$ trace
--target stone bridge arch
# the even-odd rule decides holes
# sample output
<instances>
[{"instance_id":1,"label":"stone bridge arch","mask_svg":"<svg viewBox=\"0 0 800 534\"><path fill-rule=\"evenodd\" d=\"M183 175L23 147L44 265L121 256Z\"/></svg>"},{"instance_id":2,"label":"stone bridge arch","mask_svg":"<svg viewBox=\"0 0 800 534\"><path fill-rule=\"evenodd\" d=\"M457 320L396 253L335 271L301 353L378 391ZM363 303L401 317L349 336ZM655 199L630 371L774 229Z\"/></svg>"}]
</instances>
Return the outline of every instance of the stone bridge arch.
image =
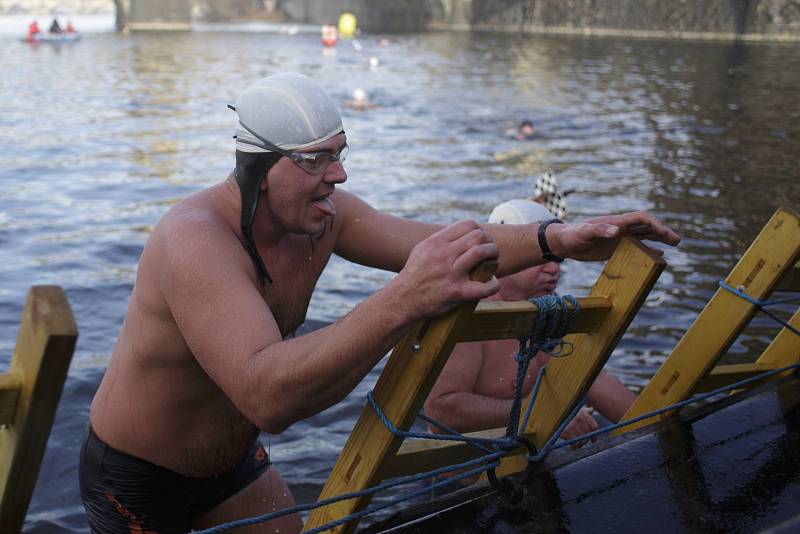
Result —
<instances>
[{"instance_id":1,"label":"stone bridge arch","mask_svg":"<svg viewBox=\"0 0 800 534\"><path fill-rule=\"evenodd\" d=\"M439 27L450 29L470 29L473 15L472 10L473 0L425 0L426 5L426 9L431 15L429 26L434 28Z\"/></svg>"},{"instance_id":2,"label":"stone bridge arch","mask_svg":"<svg viewBox=\"0 0 800 534\"><path fill-rule=\"evenodd\" d=\"M130 30L146 30L187 31L192 29L192 12L193 4L192 0L113 0L116 10L115 24L118 31L126 32Z\"/></svg>"}]
</instances>

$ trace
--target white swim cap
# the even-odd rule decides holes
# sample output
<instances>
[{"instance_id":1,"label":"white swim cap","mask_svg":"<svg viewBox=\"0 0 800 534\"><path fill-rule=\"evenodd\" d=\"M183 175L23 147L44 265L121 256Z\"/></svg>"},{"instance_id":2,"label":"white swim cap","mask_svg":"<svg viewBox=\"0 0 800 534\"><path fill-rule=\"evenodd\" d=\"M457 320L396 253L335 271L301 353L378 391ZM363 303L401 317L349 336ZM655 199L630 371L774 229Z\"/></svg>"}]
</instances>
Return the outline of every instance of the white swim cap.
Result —
<instances>
[{"instance_id":1,"label":"white swim cap","mask_svg":"<svg viewBox=\"0 0 800 534\"><path fill-rule=\"evenodd\" d=\"M308 77L297 73L281 73L260 80L247 87L236 101L234 108L237 115L235 125L236 141L236 149L243 152L270 152L252 132L282 149L289 150L297 150L326 141L343 131L341 116L335 104L319 85Z\"/></svg>"},{"instance_id":2,"label":"white swim cap","mask_svg":"<svg viewBox=\"0 0 800 534\"><path fill-rule=\"evenodd\" d=\"M356 88L353 92L353 100L358 101L366 101L367 99L367 94L365 90L361 88Z\"/></svg>"},{"instance_id":3,"label":"white swim cap","mask_svg":"<svg viewBox=\"0 0 800 534\"><path fill-rule=\"evenodd\" d=\"M525 199L512 199L496 206L490 214L488 222L494 224L527 224L555 218L549 210L539 203Z\"/></svg>"}]
</instances>

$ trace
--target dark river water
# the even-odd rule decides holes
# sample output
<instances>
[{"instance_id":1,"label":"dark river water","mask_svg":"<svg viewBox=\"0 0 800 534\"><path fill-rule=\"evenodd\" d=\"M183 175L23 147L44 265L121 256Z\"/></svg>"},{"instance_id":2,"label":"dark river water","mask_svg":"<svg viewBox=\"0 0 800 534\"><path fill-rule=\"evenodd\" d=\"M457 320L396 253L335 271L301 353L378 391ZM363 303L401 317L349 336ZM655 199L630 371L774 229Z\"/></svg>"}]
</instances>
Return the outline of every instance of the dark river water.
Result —
<instances>
[{"instance_id":1,"label":"dark river water","mask_svg":"<svg viewBox=\"0 0 800 534\"><path fill-rule=\"evenodd\" d=\"M246 85L265 75L286 70L300 71L318 80L341 103L359 86L367 91L378 106L363 112L343 109L350 150L347 188L377 207L402 216L443 223L469 218L485 220L494 203L530 194L532 177L550 169L569 190L569 221L599 214L648 208L685 237L679 248L666 251L668 266L608 364L627 385L637 390L647 381L767 219L778 206L800 206L800 49L799 45L661 41L455 33L389 36L389 46L380 46L379 36L361 36L357 46L341 41L333 54L322 52L318 29L203 28L193 33L133 35L90 33L74 45L30 47L15 34L0 35L0 366L4 369L10 358L26 293L31 284L60 284L67 292L81 332L26 523L28 532L85 532L87 528L78 492L78 452L91 398L103 374L126 308L139 257L150 230L167 208L187 195L222 180L233 167L232 114L226 107ZM272 456L302 503L315 498L377 376L374 371L345 402L268 440ZM310 305L306 330L334 321L388 280L392 275L332 260ZM755 356L776 328L760 318L730 349L734 360ZM599 265L565 263L561 293L586 294L599 271ZM533 120L540 135L529 143L509 140L503 132L523 117Z\"/></svg>"}]
</instances>

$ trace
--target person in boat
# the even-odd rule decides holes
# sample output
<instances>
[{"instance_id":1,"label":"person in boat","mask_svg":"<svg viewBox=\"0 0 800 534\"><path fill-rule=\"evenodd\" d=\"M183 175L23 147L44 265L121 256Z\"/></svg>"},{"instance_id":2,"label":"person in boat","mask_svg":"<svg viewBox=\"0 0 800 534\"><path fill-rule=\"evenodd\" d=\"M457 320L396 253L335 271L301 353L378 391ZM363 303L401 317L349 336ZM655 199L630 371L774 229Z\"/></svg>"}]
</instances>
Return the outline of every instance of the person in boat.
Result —
<instances>
[{"instance_id":1,"label":"person in boat","mask_svg":"<svg viewBox=\"0 0 800 534\"><path fill-rule=\"evenodd\" d=\"M72 34L76 33L76 31L70 19L68 19L67 24L65 30L67 34Z\"/></svg>"},{"instance_id":2,"label":"person in boat","mask_svg":"<svg viewBox=\"0 0 800 534\"><path fill-rule=\"evenodd\" d=\"M507 423L514 397L518 363L514 358L519 348L517 339L463 343L456 345L424 405L425 414L434 420L461 433L504 427ZM588 391L586 404L564 430L561 437L568 439L596 430L599 424L593 415L596 410L609 421L618 422L637 397L615 377L603 370ZM499 279L500 291L486 300L522 300L554 293L560 277L560 267L557 261L548 261ZM554 219L554 215L542 205L529 199L515 199L500 204L493 209L488 220L489 224L526 225ZM551 358L546 352L540 352L530 363L523 386L523 396L529 395L539 371ZM445 432L434 425L429 425L429 431Z\"/></svg>"},{"instance_id":3,"label":"person in boat","mask_svg":"<svg viewBox=\"0 0 800 534\"><path fill-rule=\"evenodd\" d=\"M49 33L54 34L59 34L63 33L63 31L61 27L56 18L54 18L51 24L49 29Z\"/></svg>"},{"instance_id":4,"label":"person in boat","mask_svg":"<svg viewBox=\"0 0 800 534\"><path fill-rule=\"evenodd\" d=\"M41 33L41 31L36 20L34 20L29 24L27 38L27 42L31 42L38 38Z\"/></svg>"},{"instance_id":5,"label":"person in boat","mask_svg":"<svg viewBox=\"0 0 800 534\"><path fill-rule=\"evenodd\" d=\"M500 289L497 280L471 281L468 274L481 262L499 259L498 276L544 262L546 253L583 260L605 260L624 234L677 245L680 237L655 217L643 212L595 218L582 224L550 224L541 235L547 250L541 249L536 225L484 225L465 220L448 226L404 219L375 210L357 196L338 187L348 179L343 164L349 149L339 110L320 86L302 74L281 72L249 85L235 101L236 167L225 179L173 205L156 225L143 250L125 318L105 374L90 406L90 423L81 449L79 474L82 498L92 531L107 533L138 531L185 532L294 505L291 492L258 439L261 432L275 434L341 401L418 321L439 315L464 302L489 297ZM394 278L335 323L305 335L292 335L303 322L317 281L333 253L353 262L398 273ZM287 533L302 528L296 513L259 525Z\"/></svg>"}]
</instances>

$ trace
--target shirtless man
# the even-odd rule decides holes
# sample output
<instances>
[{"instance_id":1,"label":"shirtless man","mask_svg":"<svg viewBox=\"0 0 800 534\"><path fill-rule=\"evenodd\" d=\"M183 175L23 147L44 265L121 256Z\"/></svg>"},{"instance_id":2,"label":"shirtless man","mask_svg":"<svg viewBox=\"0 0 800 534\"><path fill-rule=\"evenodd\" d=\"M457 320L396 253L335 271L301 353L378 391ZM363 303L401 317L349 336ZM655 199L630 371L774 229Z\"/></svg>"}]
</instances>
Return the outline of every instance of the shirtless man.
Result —
<instances>
[{"instance_id":1,"label":"shirtless man","mask_svg":"<svg viewBox=\"0 0 800 534\"><path fill-rule=\"evenodd\" d=\"M447 227L402 219L376 211L359 198L336 187L348 178L342 164L348 149L339 111L321 88L306 76L285 72L249 85L236 101L236 168L225 180L178 203L163 216L144 247L126 317L106 372L91 406L90 429L81 451L81 492L92 531L105 534L151 531L165 534L201 528L294 505L290 490L257 441L260 432L276 433L342 400L402 336L419 320L441 314L463 302L487 297L499 290L496 278L484 283L469 281L469 272L482 261L500 258L499 275L543 262L536 225L482 225L466 220ZM398 276L337 322L301 337L290 336L303 321L316 281L333 253L357 263L397 272ZM678 236L649 213L602 217L580 225L550 225L543 237L554 254L586 260L607 259L622 234L677 244ZM296 532L302 527L297 514L252 527L250 531Z\"/></svg>"},{"instance_id":2,"label":"shirtless man","mask_svg":"<svg viewBox=\"0 0 800 534\"><path fill-rule=\"evenodd\" d=\"M462 433L506 426L513 402L518 363L514 358L519 349L519 341L510 339L457 344L429 395L424 407L426 414L434 420ZM598 424L591 414L594 408L612 422L618 422L635 399L635 395L610 373L602 371L587 393L587 405L593 408L582 408L560 436L567 439L597 430ZM559 262L551 261L524 270L500 279L500 291L486 300L521 300L553 293L556 288L560 274ZM527 224L553 219L553 215L541 204L523 199L515 199L496 206L489 218L489 224ZM541 351L531 362L523 386L523 395L527 396L531 390L541 367L549 361L550 356ZM435 432L440 430L431 425L430 430Z\"/></svg>"}]
</instances>

